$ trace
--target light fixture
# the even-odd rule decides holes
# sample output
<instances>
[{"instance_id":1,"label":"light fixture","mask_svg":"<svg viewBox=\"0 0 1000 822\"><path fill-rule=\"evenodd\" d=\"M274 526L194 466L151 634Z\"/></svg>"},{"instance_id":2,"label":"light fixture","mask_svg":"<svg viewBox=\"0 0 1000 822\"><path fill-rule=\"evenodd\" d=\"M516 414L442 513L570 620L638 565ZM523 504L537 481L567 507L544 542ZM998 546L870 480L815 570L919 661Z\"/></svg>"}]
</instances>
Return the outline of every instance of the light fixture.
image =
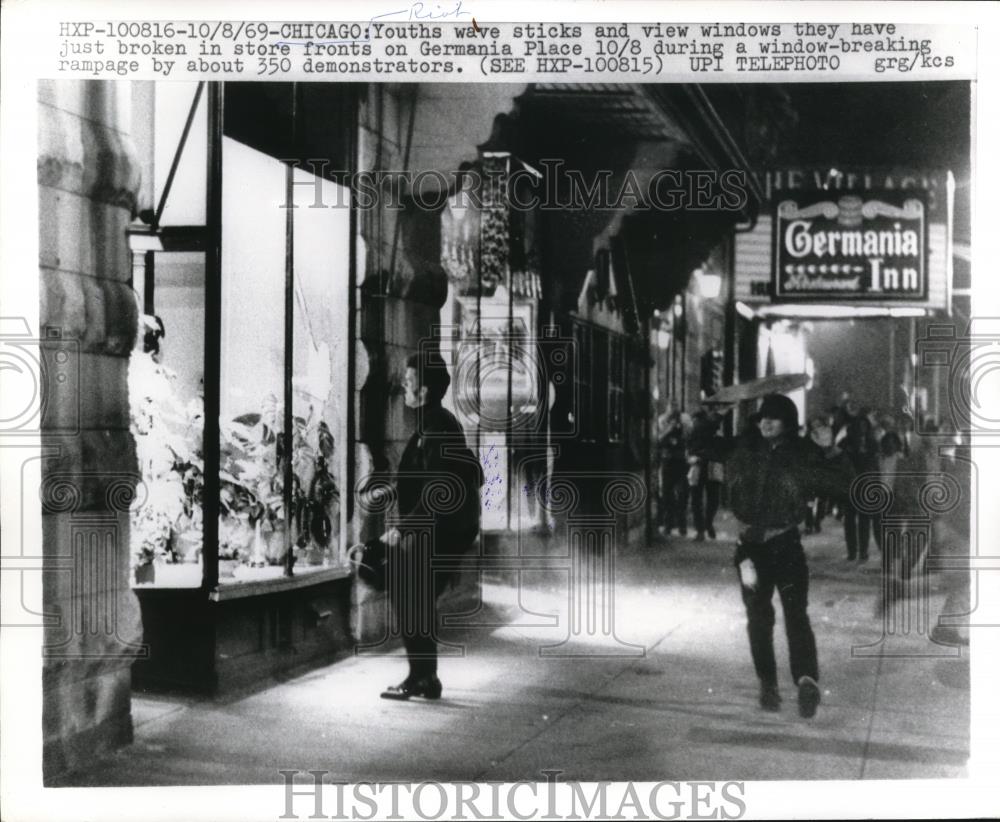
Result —
<instances>
[{"instance_id":1,"label":"light fixture","mask_svg":"<svg viewBox=\"0 0 1000 822\"><path fill-rule=\"evenodd\" d=\"M665 350L669 349L670 341L670 332L662 328L657 330L657 335L656 339L657 343L657 347L661 350Z\"/></svg>"},{"instance_id":2,"label":"light fixture","mask_svg":"<svg viewBox=\"0 0 1000 822\"><path fill-rule=\"evenodd\" d=\"M717 274L706 274L699 269L697 272L700 276L698 278L699 291L702 297L706 299L717 299L721 293L722 279L721 275Z\"/></svg>"},{"instance_id":3,"label":"light fixture","mask_svg":"<svg viewBox=\"0 0 1000 822\"><path fill-rule=\"evenodd\" d=\"M764 317L813 318L820 319L890 317L922 317L927 315L927 309L914 307L887 307L815 304L805 304L801 305L762 305L758 310L759 315Z\"/></svg>"}]
</instances>

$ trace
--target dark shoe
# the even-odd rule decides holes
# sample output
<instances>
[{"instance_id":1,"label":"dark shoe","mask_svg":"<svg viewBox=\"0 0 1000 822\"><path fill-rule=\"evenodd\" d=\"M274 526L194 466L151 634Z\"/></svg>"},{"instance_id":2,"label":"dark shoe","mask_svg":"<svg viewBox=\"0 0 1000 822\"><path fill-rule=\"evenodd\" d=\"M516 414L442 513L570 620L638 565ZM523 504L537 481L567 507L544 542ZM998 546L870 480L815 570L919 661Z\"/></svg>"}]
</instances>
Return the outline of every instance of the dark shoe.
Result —
<instances>
[{"instance_id":1,"label":"dark shoe","mask_svg":"<svg viewBox=\"0 0 1000 822\"><path fill-rule=\"evenodd\" d=\"M781 698L776 684L761 683L760 689L759 704L762 709L767 711L776 712L780 710Z\"/></svg>"},{"instance_id":2,"label":"dark shoe","mask_svg":"<svg viewBox=\"0 0 1000 822\"><path fill-rule=\"evenodd\" d=\"M705 540L705 536L702 531L698 531L693 539L694 542L702 542Z\"/></svg>"},{"instance_id":3,"label":"dark shoe","mask_svg":"<svg viewBox=\"0 0 1000 822\"><path fill-rule=\"evenodd\" d=\"M682 526L679 530L679 535L683 537L687 537L687 528Z\"/></svg>"},{"instance_id":4,"label":"dark shoe","mask_svg":"<svg viewBox=\"0 0 1000 822\"><path fill-rule=\"evenodd\" d=\"M390 686L380 694L380 698L392 700L404 701L414 697L422 697L428 699L440 699L442 692L442 685L438 677L424 677L416 680L406 680L397 686Z\"/></svg>"},{"instance_id":5,"label":"dark shoe","mask_svg":"<svg viewBox=\"0 0 1000 822\"><path fill-rule=\"evenodd\" d=\"M707 534L710 539L715 540L716 538L716 533L714 527L708 525L707 529Z\"/></svg>"},{"instance_id":6,"label":"dark shoe","mask_svg":"<svg viewBox=\"0 0 1000 822\"><path fill-rule=\"evenodd\" d=\"M821 694L818 685L814 679L808 676L804 676L799 679L798 688L798 703L800 716L806 718L810 718L814 716L821 699Z\"/></svg>"}]
</instances>

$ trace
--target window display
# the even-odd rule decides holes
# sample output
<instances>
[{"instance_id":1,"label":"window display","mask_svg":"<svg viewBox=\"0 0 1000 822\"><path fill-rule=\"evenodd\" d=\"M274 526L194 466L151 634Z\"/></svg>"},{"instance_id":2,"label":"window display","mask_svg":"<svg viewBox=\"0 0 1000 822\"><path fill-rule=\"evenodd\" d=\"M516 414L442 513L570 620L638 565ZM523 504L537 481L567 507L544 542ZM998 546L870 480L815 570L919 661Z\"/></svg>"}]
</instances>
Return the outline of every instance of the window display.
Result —
<instances>
[{"instance_id":1,"label":"window display","mask_svg":"<svg viewBox=\"0 0 1000 822\"><path fill-rule=\"evenodd\" d=\"M161 315L140 314L140 331L137 348L130 359L129 378L131 417L130 429L136 443L137 458L143 487L133 501L130 532L131 550L136 583L152 583L159 568L161 584L168 575L172 584L179 587L197 587L201 581L199 562L201 554L202 479L203 463L201 456L202 399L170 365L177 357L167 359L166 324L180 312L165 310L166 322ZM164 274L170 272L171 266L163 266Z\"/></svg>"},{"instance_id":2,"label":"window display","mask_svg":"<svg viewBox=\"0 0 1000 822\"><path fill-rule=\"evenodd\" d=\"M221 139L221 286L219 306L211 306L206 291L206 227L185 224L185 220L205 223L205 183L199 201L186 186L171 208L160 207L150 226L133 230L137 291L142 291L142 332L131 362L132 425L143 485L132 511L132 562L136 587L195 588L204 584L206 553L218 558L218 586L273 580L343 564L341 491L346 470L347 341L342 331L348 323L349 209L311 205L349 202L334 182L316 177L229 137ZM218 479L206 484L203 442L205 392L212 392L219 411ZM218 329L218 383L205 385L205 328ZM178 179L191 177L191 148L182 129L163 128L182 137L172 164ZM218 511L218 538L205 545L202 526L206 510ZM157 113L167 119L185 115L176 98L157 102ZM218 489L217 504L205 506L206 487ZM198 120L198 92L187 115L189 123ZM162 92L191 100L191 88ZM199 162L204 177L204 153Z\"/></svg>"}]
</instances>

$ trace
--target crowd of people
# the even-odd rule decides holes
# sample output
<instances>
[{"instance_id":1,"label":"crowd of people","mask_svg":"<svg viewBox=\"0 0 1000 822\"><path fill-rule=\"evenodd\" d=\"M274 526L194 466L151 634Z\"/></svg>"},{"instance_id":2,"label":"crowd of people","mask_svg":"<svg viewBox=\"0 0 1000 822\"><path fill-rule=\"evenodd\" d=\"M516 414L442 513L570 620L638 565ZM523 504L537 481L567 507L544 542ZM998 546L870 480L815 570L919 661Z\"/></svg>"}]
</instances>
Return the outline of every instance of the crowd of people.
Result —
<instances>
[{"instance_id":1,"label":"crowd of people","mask_svg":"<svg viewBox=\"0 0 1000 822\"><path fill-rule=\"evenodd\" d=\"M950 451L913 434L911 419L862 408L846 394L838 406L800 426L797 406L787 395L767 394L737 436L723 436L719 409L708 403L689 416L673 408L660 423L660 534L687 533L687 506L693 513L696 541L716 537L713 522L723 488L737 528L733 561L739 577L752 659L760 687L760 707L775 712L781 703L773 641L775 592L779 596L784 616L792 678L797 688L800 715L813 717L820 701L819 670L815 637L808 614L809 569L801 534L819 533L827 515L842 521L847 562L862 566L868 559L872 540L881 554L884 585L880 608L884 609L892 597L901 597L903 576L922 573L928 542L897 541L883 546L882 515L892 515L894 523L926 523L925 498L929 485L948 473L952 474L955 503L969 490L967 476L963 482L962 441ZM969 546L960 506L947 507L942 489L936 491L941 512L958 511L943 542ZM945 606L963 606L963 589L956 584ZM875 494L860 493L870 483L878 488ZM934 427L924 419L923 432ZM947 526L948 516L936 518Z\"/></svg>"},{"instance_id":2,"label":"crowd of people","mask_svg":"<svg viewBox=\"0 0 1000 822\"><path fill-rule=\"evenodd\" d=\"M670 411L664 422L664 430L658 441L660 471L660 515L659 530L662 535L668 535L674 531L683 536L688 534L687 510L690 505L696 541L716 538L714 520L719 507L722 484L725 478L723 462L710 459L709 449L719 432L721 420L718 414L707 408L702 408L689 417L676 410Z\"/></svg>"},{"instance_id":3,"label":"crowd of people","mask_svg":"<svg viewBox=\"0 0 1000 822\"><path fill-rule=\"evenodd\" d=\"M712 459L713 443L722 438L722 416L716 407L706 404L689 414L672 407L659 421L658 456L659 513L658 530L661 536L688 535L689 511L696 541L717 538L714 523L719 508L726 477L724 462ZM910 459L913 427L911 418L862 407L846 395L840 403L798 427L799 436L820 455L834 449L853 477L876 474L891 490L901 463ZM868 561L872 543L881 551L882 527L878 516L860 510L851 502L848 485L842 492L810 498L802 527L806 534L820 533L829 516L843 529L847 560L862 564ZM759 413L750 417L741 436L752 437L759 435ZM934 430L933 421L928 421L923 428Z\"/></svg>"},{"instance_id":4,"label":"crowd of people","mask_svg":"<svg viewBox=\"0 0 1000 822\"><path fill-rule=\"evenodd\" d=\"M695 540L716 539L715 515L724 501L736 521L733 560L746 613L750 652L758 684L761 709L777 712L782 702L774 647L775 593L780 599L789 649L788 658L801 717L814 717L821 699L816 640L808 613L809 566L801 535L820 532L828 515L842 522L847 561L860 564L867 560L872 539L882 554L884 578L897 572L885 560L897 551L883 544L881 513L890 513L897 521L920 516L929 477L942 475L942 458L951 459L956 501L969 492L969 477L961 474L968 462L959 451L968 446L956 440L949 457L937 438L915 437L910 419L861 408L847 395L838 406L800 426L798 406L785 394L766 394L737 436L725 436L721 406L706 403L689 415L672 408L658 423L660 534L687 536L690 507ZM362 567L386 566L384 582L402 633L409 669L406 679L380 693L385 700L440 699L435 632L437 600L448 575L429 573L429 557L438 554L460 555L474 543L480 527L480 489L484 480L479 461L468 448L459 422L441 404L451 382L444 360L438 355L408 360L403 384L407 406L415 411L415 429L402 455L395 490L398 519L381 537L355 547ZM444 473L460 478L463 504L445 512L427 506L426 487ZM940 511L957 513L940 521L953 530L944 539L968 548L968 524L960 506L947 507L938 493ZM884 492L885 506L867 505L855 494L862 479L876 481ZM968 590L954 584L948 595L949 613L966 613ZM433 524L430 552L424 538L429 522ZM452 452L466 457L454 463Z\"/></svg>"}]
</instances>

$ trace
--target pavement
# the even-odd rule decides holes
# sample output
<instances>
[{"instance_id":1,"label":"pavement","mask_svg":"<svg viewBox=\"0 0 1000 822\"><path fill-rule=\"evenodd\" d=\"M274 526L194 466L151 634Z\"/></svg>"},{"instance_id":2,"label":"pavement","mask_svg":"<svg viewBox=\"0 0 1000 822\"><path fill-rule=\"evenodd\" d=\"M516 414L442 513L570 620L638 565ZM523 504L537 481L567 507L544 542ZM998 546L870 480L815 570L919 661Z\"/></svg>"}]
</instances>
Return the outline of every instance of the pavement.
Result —
<instances>
[{"instance_id":1,"label":"pavement","mask_svg":"<svg viewBox=\"0 0 1000 822\"><path fill-rule=\"evenodd\" d=\"M543 780L542 770L560 770L565 780L755 780L948 778L965 776L969 749L969 648L931 643L920 627L920 607L928 607L932 626L945 601L944 575L931 575L928 597L909 599L887 626L878 607L880 586L877 550L867 567L845 562L841 527L829 518L822 534L803 537L811 569L810 611L820 653L822 704L812 720L798 716L779 603L775 639L783 704L779 714L761 711L745 631L745 620L731 557L733 521L720 517L718 540L699 543L678 536L650 545L632 545L615 559L614 605L589 626L581 610L583 630L570 638L568 576L565 572L535 571L490 576L482 587L483 606L476 614L452 617L465 625L444 627L440 638L465 654L444 656L439 665L445 693L440 701L389 702L377 697L383 687L403 679L406 664L400 648L385 656L353 656L253 692L222 700L134 695L135 743L86 771L61 779L61 785L171 785L282 784L281 769L325 769L331 781Z\"/></svg>"}]
</instances>

